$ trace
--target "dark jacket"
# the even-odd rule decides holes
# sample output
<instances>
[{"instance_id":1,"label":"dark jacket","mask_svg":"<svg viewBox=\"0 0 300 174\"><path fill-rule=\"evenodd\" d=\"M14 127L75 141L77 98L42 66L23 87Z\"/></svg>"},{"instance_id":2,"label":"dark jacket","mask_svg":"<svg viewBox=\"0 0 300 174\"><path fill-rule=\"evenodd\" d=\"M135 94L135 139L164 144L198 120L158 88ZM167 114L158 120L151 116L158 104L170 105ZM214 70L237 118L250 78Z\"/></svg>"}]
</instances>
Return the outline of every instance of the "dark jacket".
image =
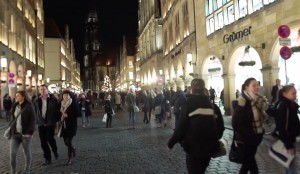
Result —
<instances>
[{"instance_id":1,"label":"dark jacket","mask_svg":"<svg viewBox=\"0 0 300 174\"><path fill-rule=\"evenodd\" d=\"M111 101L107 99L104 100L104 105L105 113L109 113L112 114L112 108Z\"/></svg>"},{"instance_id":2,"label":"dark jacket","mask_svg":"<svg viewBox=\"0 0 300 174\"><path fill-rule=\"evenodd\" d=\"M300 132L300 125L299 118L297 114L299 106L297 103L287 100L289 99L283 98L280 102L277 108L277 113L275 117L276 126L276 130L277 130L279 135L279 139L284 143L286 148L289 149L294 148L295 143L296 141L296 137L299 136Z\"/></svg>"},{"instance_id":3,"label":"dark jacket","mask_svg":"<svg viewBox=\"0 0 300 174\"><path fill-rule=\"evenodd\" d=\"M212 105L214 112L214 113L217 117L216 119L217 129L218 135L218 139L221 139L223 135L223 133L225 129L223 116L219 107L214 103Z\"/></svg>"},{"instance_id":4,"label":"dark jacket","mask_svg":"<svg viewBox=\"0 0 300 174\"><path fill-rule=\"evenodd\" d=\"M66 128L63 128L62 131L62 136L65 137L71 137L76 135L77 129L77 120L78 114L79 116L78 109L76 103L77 102L73 100L72 103L67 109L65 113L68 115L65 119L65 122Z\"/></svg>"},{"instance_id":5,"label":"dark jacket","mask_svg":"<svg viewBox=\"0 0 300 174\"><path fill-rule=\"evenodd\" d=\"M127 111L130 112L134 112L134 106L136 106L135 100L136 102L136 96L132 94L128 93L125 98L125 100L127 107Z\"/></svg>"},{"instance_id":6,"label":"dark jacket","mask_svg":"<svg viewBox=\"0 0 300 174\"><path fill-rule=\"evenodd\" d=\"M49 95L47 98L47 106L45 120L42 116L42 98L40 97L36 98L34 102L36 109L36 118L38 126L44 126L42 125L50 126L54 126L61 116L60 111L60 106L57 100L53 95Z\"/></svg>"},{"instance_id":7,"label":"dark jacket","mask_svg":"<svg viewBox=\"0 0 300 174\"><path fill-rule=\"evenodd\" d=\"M158 94L154 99L153 105L154 109L156 106L161 106L161 114L165 112L165 98L163 94Z\"/></svg>"},{"instance_id":8,"label":"dark jacket","mask_svg":"<svg viewBox=\"0 0 300 174\"><path fill-rule=\"evenodd\" d=\"M9 98L5 98L3 101L3 105L5 110L11 110L12 106L12 100Z\"/></svg>"},{"instance_id":9,"label":"dark jacket","mask_svg":"<svg viewBox=\"0 0 300 174\"><path fill-rule=\"evenodd\" d=\"M193 156L198 159L205 159L214 155L218 149L219 144L218 143L218 137L217 133L216 122L212 107L208 97L204 95L200 95L194 94L195 95L190 95L187 101L183 106L182 111L180 115L179 124L170 140L169 139L168 146L169 148L173 148L176 143L180 142L186 153ZM200 109L200 111L192 115L188 115L198 109Z\"/></svg>"},{"instance_id":10,"label":"dark jacket","mask_svg":"<svg viewBox=\"0 0 300 174\"><path fill-rule=\"evenodd\" d=\"M232 118L232 125L237 140L239 140L251 145L258 145L262 142L263 134L256 134L253 129L253 121L254 117L251 104L251 100L247 98L243 93L242 96L239 97L237 106L234 110L234 112Z\"/></svg>"},{"instance_id":11,"label":"dark jacket","mask_svg":"<svg viewBox=\"0 0 300 174\"><path fill-rule=\"evenodd\" d=\"M186 97L184 92L182 91L177 91L172 97L170 103L171 101L171 106L175 107L174 108L174 112L175 114L179 114L181 110L182 104L183 106L186 101Z\"/></svg>"},{"instance_id":12,"label":"dark jacket","mask_svg":"<svg viewBox=\"0 0 300 174\"><path fill-rule=\"evenodd\" d=\"M35 130L36 118L33 105L32 104L27 102L28 101L24 101L21 105L21 115L18 117L21 117L22 123L22 134L25 135L33 135L33 134ZM11 122L15 119L17 115L14 114L16 108L19 104L20 103L15 103L12 108L12 115L13 119ZM16 121L12 126L11 128L12 134L15 134L16 130ZM22 113L23 108L24 110Z\"/></svg>"},{"instance_id":13,"label":"dark jacket","mask_svg":"<svg viewBox=\"0 0 300 174\"><path fill-rule=\"evenodd\" d=\"M278 93L279 88L278 87L277 85L276 85L272 87L271 93L272 99L272 103L276 101Z\"/></svg>"},{"instance_id":14,"label":"dark jacket","mask_svg":"<svg viewBox=\"0 0 300 174\"><path fill-rule=\"evenodd\" d=\"M80 100L78 105L80 113L79 111L79 115L81 116L82 108L84 107L85 112L85 116L87 117L92 115L91 109L90 106L90 102L86 100L82 101L84 100ZM81 105L85 104L84 105L84 106Z\"/></svg>"},{"instance_id":15,"label":"dark jacket","mask_svg":"<svg viewBox=\"0 0 300 174\"><path fill-rule=\"evenodd\" d=\"M149 98L147 95L142 94L140 98L141 98L141 101L140 102L142 106L142 111L145 112L149 112L150 108L149 101L148 102Z\"/></svg>"}]
</instances>

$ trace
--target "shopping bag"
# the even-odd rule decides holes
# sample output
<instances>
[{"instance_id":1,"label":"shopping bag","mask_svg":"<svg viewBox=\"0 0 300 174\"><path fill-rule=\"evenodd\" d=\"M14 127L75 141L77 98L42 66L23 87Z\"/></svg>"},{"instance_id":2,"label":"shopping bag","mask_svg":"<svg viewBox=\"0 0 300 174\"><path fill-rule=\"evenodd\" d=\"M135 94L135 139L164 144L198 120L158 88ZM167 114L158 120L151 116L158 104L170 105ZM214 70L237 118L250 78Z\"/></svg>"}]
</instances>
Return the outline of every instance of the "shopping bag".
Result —
<instances>
[{"instance_id":1,"label":"shopping bag","mask_svg":"<svg viewBox=\"0 0 300 174\"><path fill-rule=\"evenodd\" d=\"M57 137L61 138L62 136L62 131L64 123L65 122L59 122L59 124L57 124L57 130L58 128Z\"/></svg>"},{"instance_id":2,"label":"shopping bag","mask_svg":"<svg viewBox=\"0 0 300 174\"><path fill-rule=\"evenodd\" d=\"M232 143L231 148L229 154L229 160L232 162L238 163L242 163L244 161L245 147L243 142L238 142L240 141L233 140Z\"/></svg>"},{"instance_id":3,"label":"shopping bag","mask_svg":"<svg viewBox=\"0 0 300 174\"><path fill-rule=\"evenodd\" d=\"M285 167L288 168L295 157L296 156L288 153L286 148L284 144L281 140L277 140L269 149L269 155L275 160Z\"/></svg>"},{"instance_id":4,"label":"shopping bag","mask_svg":"<svg viewBox=\"0 0 300 174\"><path fill-rule=\"evenodd\" d=\"M161 114L161 106L156 106L154 112L155 115L157 115Z\"/></svg>"},{"instance_id":5,"label":"shopping bag","mask_svg":"<svg viewBox=\"0 0 300 174\"><path fill-rule=\"evenodd\" d=\"M107 119L107 114L105 113L103 117L102 122L106 123Z\"/></svg>"},{"instance_id":6,"label":"shopping bag","mask_svg":"<svg viewBox=\"0 0 300 174\"><path fill-rule=\"evenodd\" d=\"M138 106L134 106L134 112L136 113L140 111L139 107Z\"/></svg>"}]
</instances>

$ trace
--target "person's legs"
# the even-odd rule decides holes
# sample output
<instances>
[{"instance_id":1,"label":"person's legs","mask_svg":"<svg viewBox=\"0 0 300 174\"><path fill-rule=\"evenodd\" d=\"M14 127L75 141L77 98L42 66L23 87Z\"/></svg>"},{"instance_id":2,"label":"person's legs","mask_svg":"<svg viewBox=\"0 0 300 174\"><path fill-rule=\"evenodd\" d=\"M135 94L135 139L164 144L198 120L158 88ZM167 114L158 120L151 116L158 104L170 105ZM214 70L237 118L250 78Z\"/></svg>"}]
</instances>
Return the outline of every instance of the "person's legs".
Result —
<instances>
[{"instance_id":1,"label":"person's legs","mask_svg":"<svg viewBox=\"0 0 300 174\"><path fill-rule=\"evenodd\" d=\"M242 166L239 173L242 174L247 174L249 170L251 174L258 174L258 167L255 159L255 155L257 150L257 146L249 145L245 144L245 158L242 164Z\"/></svg>"},{"instance_id":2,"label":"person's legs","mask_svg":"<svg viewBox=\"0 0 300 174\"><path fill-rule=\"evenodd\" d=\"M149 113L149 121L151 121L151 117L152 109L150 106Z\"/></svg>"},{"instance_id":3,"label":"person's legs","mask_svg":"<svg viewBox=\"0 0 300 174\"><path fill-rule=\"evenodd\" d=\"M180 117L179 113L175 113L174 116L175 114L175 128L177 128L179 120L179 115Z\"/></svg>"},{"instance_id":4,"label":"person's legs","mask_svg":"<svg viewBox=\"0 0 300 174\"><path fill-rule=\"evenodd\" d=\"M82 121L82 127L85 127L86 125L86 120L85 111L81 111Z\"/></svg>"},{"instance_id":5,"label":"person's legs","mask_svg":"<svg viewBox=\"0 0 300 174\"><path fill-rule=\"evenodd\" d=\"M21 139L19 138L15 138L17 137L12 136L10 146L10 158L11 168L11 172L12 174L16 174L16 169L17 159L17 155L19 147L21 143Z\"/></svg>"},{"instance_id":6,"label":"person's legs","mask_svg":"<svg viewBox=\"0 0 300 174\"><path fill-rule=\"evenodd\" d=\"M41 146L44 154L44 159L45 157L46 162L51 162L51 152L48 144L47 137L47 130L46 126L41 126L37 129L39 129L39 134Z\"/></svg>"},{"instance_id":7,"label":"person's legs","mask_svg":"<svg viewBox=\"0 0 300 174\"><path fill-rule=\"evenodd\" d=\"M25 165L26 163L25 172L26 174L29 173L30 173L30 171L32 160L32 153L31 148L32 140L31 136L30 138L28 137L23 137L22 139L22 143L23 149L25 156Z\"/></svg>"},{"instance_id":8,"label":"person's legs","mask_svg":"<svg viewBox=\"0 0 300 174\"><path fill-rule=\"evenodd\" d=\"M55 159L59 158L58 157L57 149L57 145L56 141L54 137L55 130L55 126L47 126L48 131L47 132L47 140L49 144L51 147L53 154L54 152Z\"/></svg>"},{"instance_id":9,"label":"person's legs","mask_svg":"<svg viewBox=\"0 0 300 174\"><path fill-rule=\"evenodd\" d=\"M73 137L64 136L64 138L63 136L64 142L68 149L68 160L66 164L69 165L71 164L71 160L73 156L74 158L75 154L75 149L72 144L72 139Z\"/></svg>"},{"instance_id":10,"label":"person's legs","mask_svg":"<svg viewBox=\"0 0 300 174\"><path fill-rule=\"evenodd\" d=\"M206 168L208 167L210 160L210 158L201 159L197 159L190 155L186 154L186 163L187 169L189 174L205 174Z\"/></svg>"}]
</instances>

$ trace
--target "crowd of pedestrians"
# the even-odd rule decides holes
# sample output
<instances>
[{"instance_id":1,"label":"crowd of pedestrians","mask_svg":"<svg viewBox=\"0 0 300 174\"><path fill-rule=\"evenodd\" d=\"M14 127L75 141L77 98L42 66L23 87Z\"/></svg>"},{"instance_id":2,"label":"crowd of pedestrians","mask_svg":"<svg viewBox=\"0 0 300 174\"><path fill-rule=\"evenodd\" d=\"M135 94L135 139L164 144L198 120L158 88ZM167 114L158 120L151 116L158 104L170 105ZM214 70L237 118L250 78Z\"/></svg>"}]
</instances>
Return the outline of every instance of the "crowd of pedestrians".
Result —
<instances>
[{"instance_id":1,"label":"crowd of pedestrians","mask_svg":"<svg viewBox=\"0 0 300 174\"><path fill-rule=\"evenodd\" d=\"M90 126L90 118L92 109L99 105L104 109L106 116L106 128L111 128L115 112L128 111L128 130L136 130L136 115L139 110L143 113L143 124L150 124L152 114L159 128L166 127L173 114L175 123L174 132L167 145L170 151L179 142L186 154L186 164L189 174L203 174L209 165L211 158L216 157L220 150L220 140L223 135L224 123L220 107L215 103L216 93L212 87L208 90L205 86L205 82L201 79L194 79L184 91L178 86L175 91L166 89L153 89L137 91L133 88L129 88L127 93L103 93L97 94L90 92L76 95L68 89L59 94L50 94L46 85L40 85L40 94L30 100L25 91L18 91L13 101L5 94L3 105L6 111L6 121L16 120L11 129L12 135L10 149L11 173L16 173L16 158L19 146L23 146L26 164L25 173L29 173L32 159L31 144L33 134L37 125L41 147L45 161L42 165L51 165L53 159L57 160L59 157L55 134L63 138L66 148L67 159L65 165L72 165L72 159L76 156L76 149L72 142L77 132L77 118L81 116L81 123L83 128ZM264 122L267 116L268 102L262 94L257 79L249 78L243 84L235 106L232 118L233 135L233 143L237 141L243 144L242 159L241 163L240 174L258 174L259 170L255 157L258 147L262 141L264 133ZM298 105L296 101L296 88L292 85L282 86L278 78L272 89L272 103L276 111L274 116L276 125L274 136L282 141L289 154L296 155L296 138L300 133L300 124L298 116ZM296 157L290 165L283 173L297 173L296 162ZM222 91L221 102L224 102L224 91Z\"/></svg>"}]
</instances>

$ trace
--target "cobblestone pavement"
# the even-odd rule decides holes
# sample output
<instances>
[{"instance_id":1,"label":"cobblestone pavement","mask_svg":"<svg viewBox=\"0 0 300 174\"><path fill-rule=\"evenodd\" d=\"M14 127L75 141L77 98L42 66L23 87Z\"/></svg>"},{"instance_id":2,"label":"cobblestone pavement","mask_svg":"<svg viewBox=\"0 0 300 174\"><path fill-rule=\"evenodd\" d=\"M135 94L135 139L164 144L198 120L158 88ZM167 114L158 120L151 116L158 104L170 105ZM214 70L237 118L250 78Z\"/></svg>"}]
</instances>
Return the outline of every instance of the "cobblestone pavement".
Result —
<instances>
[{"instance_id":1,"label":"cobblestone pavement","mask_svg":"<svg viewBox=\"0 0 300 174\"><path fill-rule=\"evenodd\" d=\"M176 145L173 152L168 152L166 146L167 142L173 131L173 123L174 119L170 120L166 128L159 128L153 117L150 124L142 124L143 117L141 112L137 117L137 125L135 130L127 130L127 113L118 113L113 118L113 128L105 128L105 124L101 122L103 114L99 110L95 110L91 119L91 127L83 128L79 125L77 136L74 139L74 144L77 148L77 155L71 166L63 166L67 158L67 152L62 139L57 138L59 153L59 159L55 161L49 166L41 166L44 161L40 146L37 131L33 141L33 157L32 172L35 174L113 174L149 174L153 173L158 174L182 174L187 173L185 165L185 155L180 146ZM267 153L267 146L271 144L272 140L266 137L258 150L257 156L257 160L260 169L260 173L275 174L279 174L281 169L280 165L271 159ZM212 159L210 165L207 170L206 174L229 174L238 172L240 165L229 162L227 155L216 159ZM9 142L2 137L4 131L2 128L0 139L0 173L5 174L9 173ZM231 143L232 135L232 131L228 128L225 132L222 140L228 150ZM24 165L24 160L21 148L18 157L18 171L21 172ZM80 117L77 122L81 124Z\"/></svg>"}]
</instances>

